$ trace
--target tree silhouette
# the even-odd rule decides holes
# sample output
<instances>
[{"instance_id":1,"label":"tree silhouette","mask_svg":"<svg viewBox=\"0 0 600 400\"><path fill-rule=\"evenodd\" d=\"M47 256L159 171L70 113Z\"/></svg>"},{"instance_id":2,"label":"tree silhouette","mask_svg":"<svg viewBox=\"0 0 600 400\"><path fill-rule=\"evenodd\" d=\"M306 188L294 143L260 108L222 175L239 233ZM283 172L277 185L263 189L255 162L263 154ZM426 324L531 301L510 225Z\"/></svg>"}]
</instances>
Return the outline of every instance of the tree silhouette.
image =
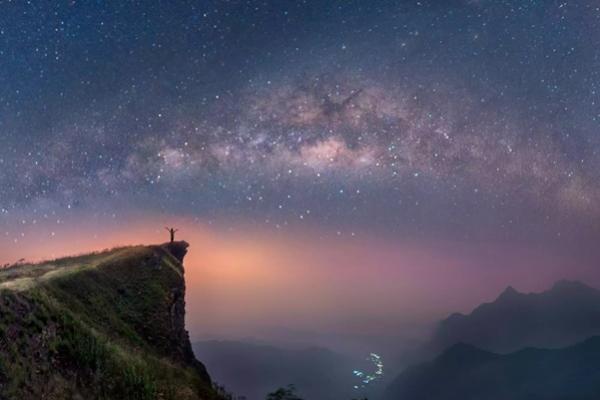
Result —
<instances>
[{"instance_id":1,"label":"tree silhouette","mask_svg":"<svg viewBox=\"0 0 600 400\"><path fill-rule=\"evenodd\" d=\"M284 388L280 388L273 392L267 395L266 400L303 400L296 395L296 389L294 385L289 385Z\"/></svg>"}]
</instances>

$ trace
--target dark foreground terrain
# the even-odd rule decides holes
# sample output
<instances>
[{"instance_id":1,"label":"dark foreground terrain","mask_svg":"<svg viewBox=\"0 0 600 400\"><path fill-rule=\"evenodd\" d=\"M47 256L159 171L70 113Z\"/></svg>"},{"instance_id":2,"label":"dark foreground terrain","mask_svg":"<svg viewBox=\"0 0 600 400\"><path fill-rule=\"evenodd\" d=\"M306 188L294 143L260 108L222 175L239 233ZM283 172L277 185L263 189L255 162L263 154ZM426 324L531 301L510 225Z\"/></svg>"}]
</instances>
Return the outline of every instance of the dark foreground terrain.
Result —
<instances>
[{"instance_id":1,"label":"dark foreground terrain","mask_svg":"<svg viewBox=\"0 0 600 400\"><path fill-rule=\"evenodd\" d=\"M587 400L600 399L600 337L593 337L581 343L562 349L542 349L528 348L510 354L502 355L481 350L471 345L461 344L454 345L431 362L407 369L389 387L384 398L388 400L413 399L442 400L458 399L465 400L475 399L496 400L530 400Z\"/></svg>"},{"instance_id":2,"label":"dark foreground terrain","mask_svg":"<svg viewBox=\"0 0 600 400\"><path fill-rule=\"evenodd\" d=\"M0 271L0 399L219 399L204 366L194 357L184 325L185 311L185 285L182 262L188 246L184 241L167 245L118 249L96 254L58 260L34 265L20 265Z\"/></svg>"},{"instance_id":3,"label":"dark foreground terrain","mask_svg":"<svg viewBox=\"0 0 600 400\"><path fill-rule=\"evenodd\" d=\"M440 323L431 342L426 346L423 356L433 360L407 369L394 380L385 393L384 400L419 399L423 400L470 399L499 400L503 399L566 400L600 399L600 291L579 282L569 281L559 281L549 290L539 293L521 293L509 287L492 302L480 305L467 315L455 313Z\"/></svg>"}]
</instances>

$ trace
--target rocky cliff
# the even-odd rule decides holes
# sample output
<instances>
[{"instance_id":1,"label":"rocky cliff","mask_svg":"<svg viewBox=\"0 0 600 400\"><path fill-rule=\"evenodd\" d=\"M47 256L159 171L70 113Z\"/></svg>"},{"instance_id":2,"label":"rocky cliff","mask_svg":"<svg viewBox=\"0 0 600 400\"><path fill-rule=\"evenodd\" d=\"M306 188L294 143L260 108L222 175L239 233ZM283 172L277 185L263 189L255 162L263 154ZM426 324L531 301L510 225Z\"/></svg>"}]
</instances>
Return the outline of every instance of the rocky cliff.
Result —
<instances>
[{"instance_id":1,"label":"rocky cliff","mask_svg":"<svg viewBox=\"0 0 600 400\"><path fill-rule=\"evenodd\" d=\"M189 245L183 241L164 245L129 247L31 265L20 265L0 271L0 399L44 398L49 399L79 398L84 399L220 399L211 386L211 380L203 365L194 358L185 325L185 286L183 260Z\"/></svg>"}]
</instances>

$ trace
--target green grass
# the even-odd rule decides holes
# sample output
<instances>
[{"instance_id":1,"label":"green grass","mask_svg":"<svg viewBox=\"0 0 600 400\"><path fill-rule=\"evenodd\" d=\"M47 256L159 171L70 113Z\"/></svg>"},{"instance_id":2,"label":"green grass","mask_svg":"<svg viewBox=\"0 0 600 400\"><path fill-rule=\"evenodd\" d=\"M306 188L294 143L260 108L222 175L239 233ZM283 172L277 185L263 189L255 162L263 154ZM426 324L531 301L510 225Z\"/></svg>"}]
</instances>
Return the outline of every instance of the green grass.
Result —
<instances>
[{"instance_id":1,"label":"green grass","mask_svg":"<svg viewBox=\"0 0 600 400\"><path fill-rule=\"evenodd\" d=\"M13 268L0 272L0 398L28 398L141 399L222 399L213 389L203 366L193 359L187 335L183 328L183 307L184 283L182 266L165 248L140 246Z\"/></svg>"}]
</instances>

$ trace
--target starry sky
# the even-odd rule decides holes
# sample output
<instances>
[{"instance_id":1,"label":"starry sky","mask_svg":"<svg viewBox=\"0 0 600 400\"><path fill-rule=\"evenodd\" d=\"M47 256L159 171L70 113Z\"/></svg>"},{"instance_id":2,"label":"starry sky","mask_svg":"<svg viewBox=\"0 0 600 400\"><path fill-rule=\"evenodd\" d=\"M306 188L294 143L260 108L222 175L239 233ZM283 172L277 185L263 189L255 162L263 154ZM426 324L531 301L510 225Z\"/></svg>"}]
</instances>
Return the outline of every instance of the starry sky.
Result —
<instances>
[{"instance_id":1,"label":"starry sky","mask_svg":"<svg viewBox=\"0 0 600 400\"><path fill-rule=\"evenodd\" d=\"M389 277L417 297L416 287L444 293L454 307L466 307L507 283L531 289L558 277L578 277L600 283L600 273L594 273L600 229L600 8L597 0L210 1L102 2L0 2L0 236L4 263L128 242L157 241L165 223L186 226L188 237L221 240L211 248L238 255L237 263L258 266L249 262L247 246L262 250L263 260L273 260L285 248L277 268L294 272L268 286L252 287L253 273L226 275L237 284L214 295L214 304L227 304L234 320L237 296L224 296L249 287L248 298L273 287L327 278L286 266L305 259L296 253L299 242L306 246L304 254L321 255L309 263L339 272L324 255L360 249L362 267L345 286L355 286L375 269L380 277L368 289L387 292L386 302L397 300L398 287L386 287ZM454 291L443 291L435 281L441 267L456 263ZM256 325L267 320L266 298L248 318ZM351 309L371 320L377 320L379 304ZM436 257L428 262L406 250L406 246ZM192 274L191 296L201 280ZM322 314L328 318L339 313L340 306ZM311 315L318 305L308 305L302 310ZM471 298L455 294L468 288ZM264 276L278 276L273 266ZM206 265L205 276L216 273Z\"/></svg>"}]
</instances>

